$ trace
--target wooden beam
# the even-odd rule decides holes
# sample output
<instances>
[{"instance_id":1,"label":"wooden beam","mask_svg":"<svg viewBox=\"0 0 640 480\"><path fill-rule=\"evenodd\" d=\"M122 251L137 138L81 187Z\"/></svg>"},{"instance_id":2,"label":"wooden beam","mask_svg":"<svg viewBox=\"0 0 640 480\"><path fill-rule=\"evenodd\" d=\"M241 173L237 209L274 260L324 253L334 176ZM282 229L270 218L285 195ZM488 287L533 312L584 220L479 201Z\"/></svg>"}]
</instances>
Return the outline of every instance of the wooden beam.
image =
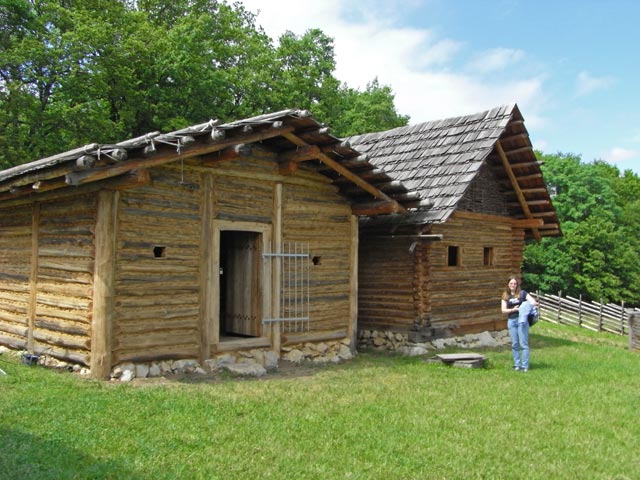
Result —
<instances>
[{"instance_id":1,"label":"wooden beam","mask_svg":"<svg viewBox=\"0 0 640 480\"><path fill-rule=\"evenodd\" d=\"M273 232L272 246L271 251L276 254L281 253L283 241L283 183L277 182L274 187L272 218ZM282 263L278 261L273 263L272 268L272 276L270 284L265 286L264 293L267 297L269 310L267 318L280 318L281 313L280 309L282 276ZM279 357L281 348L281 328L280 324L276 323L271 326L271 344L273 350Z\"/></svg>"},{"instance_id":2,"label":"wooden beam","mask_svg":"<svg viewBox=\"0 0 640 480\"><path fill-rule=\"evenodd\" d=\"M216 143L196 143L188 146L179 155L173 147L163 147L150 157L138 157L113 165L100 168L68 173L66 177L66 182L71 185L80 185L120 175L130 170L153 167L181 159L186 159L225 149L230 146L245 143L252 143L269 138L289 134L295 129L292 127L285 127L278 129L270 129L258 132L252 132L228 139L222 140Z\"/></svg>"},{"instance_id":3,"label":"wooden beam","mask_svg":"<svg viewBox=\"0 0 640 480\"><path fill-rule=\"evenodd\" d=\"M512 221L513 228L527 228L534 229L538 228L543 227L544 223L543 219L530 219L522 219L518 220L518 219Z\"/></svg>"},{"instance_id":4,"label":"wooden beam","mask_svg":"<svg viewBox=\"0 0 640 480\"><path fill-rule=\"evenodd\" d=\"M350 267L349 274L350 308L348 331L348 337L350 341L351 352L355 354L357 346L357 338L358 330L357 326L358 312L358 255L359 233L359 223L356 215L351 215Z\"/></svg>"},{"instance_id":5,"label":"wooden beam","mask_svg":"<svg viewBox=\"0 0 640 480\"><path fill-rule=\"evenodd\" d=\"M214 206L213 183L213 175L208 172L201 176L201 201L200 209L202 217L201 230L201 242L200 263L201 267L200 282L200 310L199 314L200 332L200 343L199 354L201 363L211 357L211 346L213 342L213 335L215 314L214 313L217 303L215 299L219 292L214 292L215 278L220 274L215 268L215 255L213 238L215 234L213 227Z\"/></svg>"},{"instance_id":6,"label":"wooden beam","mask_svg":"<svg viewBox=\"0 0 640 480\"><path fill-rule=\"evenodd\" d=\"M517 196L520 206L522 209L526 218L530 219L532 218L529 206L520 187L506 155L499 140L495 144L495 148L501 160L506 173L509 178L511 185ZM540 234L536 228L532 228L533 234L537 241L540 241Z\"/></svg>"},{"instance_id":7,"label":"wooden beam","mask_svg":"<svg viewBox=\"0 0 640 480\"><path fill-rule=\"evenodd\" d=\"M544 199L542 200L531 200L527 202L530 207L533 206L545 206L550 205L551 201ZM507 205L510 207L516 207L520 206L520 202L509 202Z\"/></svg>"},{"instance_id":8,"label":"wooden beam","mask_svg":"<svg viewBox=\"0 0 640 480\"><path fill-rule=\"evenodd\" d=\"M501 137L497 143L508 142L512 141L513 140L520 140L524 139L529 140L529 136L527 132L524 132L520 133Z\"/></svg>"},{"instance_id":9,"label":"wooden beam","mask_svg":"<svg viewBox=\"0 0 640 480\"><path fill-rule=\"evenodd\" d=\"M253 149L250 144L239 144L204 155L200 163L204 166L215 166L221 163L226 162L251 155Z\"/></svg>"},{"instance_id":10,"label":"wooden beam","mask_svg":"<svg viewBox=\"0 0 640 480\"><path fill-rule=\"evenodd\" d=\"M27 340L27 350L33 352L34 344L34 332L36 315L37 301L37 290L38 284L37 280L38 272L39 245L40 217L40 205L37 201L32 208L31 256L30 261L29 292Z\"/></svg>"},{"instance_id":11,"label":"wooden beam","mask_svg":"<svg viewBox=\"0 0 640 480\"><path fill-rule=\"evenodd\" d=\"M531 146L527 146L525 147L521 147L505 151L505 154L508 155L517 154L525 152L531 152L533 155L533 150Z\"/></svg>"},{"instance_id":12,"label":"wooden beam","mask_svg":"<svg viewBox=\"0 0 640 480\"><path fill-rule=\"evenodd\" d=\"M518 181L525 181L541 179L542 177L542 173L537 173L535 174L519 176L517 177Z\"/></svg>"},{"instance_id":13,"label":"wooden beam","mask_svg":"<svg viewBox=\"0 0 640 480\"><path fill-rule=\"evenodd\" d=\"M108 379L111 371L113 346L112 341L115 312L114 301L117 223L117 216L119 192L104 190L98 193L98 207L96 217L95 246L95 258L93 296L91 352L90 364L92 377Z\"/></svg>"},{"instance_id":14,"label":"wooden beam","mask_svg":"<svg viewBox=\"0 0 640 480\"><path fill-rule=\"evenodd\" d=\"M546 211L544 212L532 212L532 217L536 218L543 217L551 217L556 216L556 212L554 211Z\"/></svg>"},{"instance_id":15,"label":"wooden beam","mask_svg":"<svg viewBox=\"0 0 640 480\"><path fill-rule=\"evenodd\" d=\"M372 202L352 205L352 212L354 215L365 216L370 216L382 214L397 213L396 206L393 202L383 201L378 201L376 202Z\"/></svg>"},{"instance_id":16,"label":"wooden beam","mask_svg":"<svg viewBox=\"0 0 640 480\"><path fill-rule=\"evenodd\" d=\"M321 152L318 156L318 159L335 170L337 172L347 178L360 187L371 194L374 198L386 201L392 203L394 212L399 213L407 213L407 210L397 202L375 187L359 177L349 170L341 165L326 154ZM282 135L296 145L303 147L308 146L306 142L292 133L286 133Z\"/></svg>"},{"instance_id":17,"label":"wooden beam","mask_svg":"<svg viewBox=\"0 0 640 480\"><path fill-rule=\"evenodd\" d=\"M310 145L305 147L300 147L295 150L290 151L279 155L279 159L282 163L293 162L301 162L310 160L314 160L318 159L321 152L320 148L314 145Z\"/></svg>"}]
</instances>

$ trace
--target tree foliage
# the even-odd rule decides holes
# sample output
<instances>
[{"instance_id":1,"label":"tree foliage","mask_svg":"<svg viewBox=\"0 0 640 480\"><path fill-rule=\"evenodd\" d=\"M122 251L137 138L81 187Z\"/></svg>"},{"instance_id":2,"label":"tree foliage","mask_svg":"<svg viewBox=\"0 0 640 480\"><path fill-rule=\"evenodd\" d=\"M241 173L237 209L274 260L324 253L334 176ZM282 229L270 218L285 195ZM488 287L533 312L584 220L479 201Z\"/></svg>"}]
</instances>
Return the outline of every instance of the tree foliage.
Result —
<instances>
[{"instance_id":1,"label":"tree foliage","mask_svg":"<svg viewBox=\"0 0 640 480\"><path fill-rule=\"evenodd\" d=\"M524 282L546 292L559 292L576 297L581 294L590 300L610 302L640 304L640 247L637 235L640 224L640 178L628 170L621 175L619 169L602 161L582 163L580 157L569 154L545 155L538 153L539 159L543 161L542 169L546 181L557 193L553 200L565 236L558 238L546 238L538 244L529 244L525 250L524 263Z\"/></svg>"},{"instance_id":2,"label":"tree foliage","mask_svg":"<svg viewBox=\"0 0 640 480\"><path fill-rule=\"evenodd\" d=\"M334 127L333 134L355 133L354 124L370 130L405 124L408 118L396 114L391 89L373 82L364 93L344 86L334 77L335 63L332 39L315 28L300 36L287 31L276 45L255 22L255 16L239 5L216 0L29 0L3 0L0 6L0 169L94 142L109 143L157 130L168 131L213 118L228 121L289 108L310 109L316 118ZM350 123L342 119L345 111Z\"/></svg>"}]
</instances>

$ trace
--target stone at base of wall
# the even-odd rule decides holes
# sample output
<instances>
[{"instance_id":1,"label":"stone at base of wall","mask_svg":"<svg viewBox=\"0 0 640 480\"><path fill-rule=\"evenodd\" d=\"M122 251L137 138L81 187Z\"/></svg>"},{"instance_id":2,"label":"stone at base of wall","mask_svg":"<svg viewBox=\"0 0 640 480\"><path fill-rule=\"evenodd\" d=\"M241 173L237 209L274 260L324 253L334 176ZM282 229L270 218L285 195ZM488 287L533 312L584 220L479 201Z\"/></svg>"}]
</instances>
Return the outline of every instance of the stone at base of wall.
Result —
<instances>
[{"instance_id":1,"label":"stone at base of wall","mask_svg":"<svg viewBox=\"0 0 640 480\"><path fill-rule=\"evenodd\" d=\"M278 368L279 358L297 364L304 362L311 362L315 364L332 363L337 363L353 358L349 345L349 339L342 340L313 343L307 343L282 347L280 357L273 350L254 349L223 353L205 361L202 366L196 359L189 359L143 363L125 363L117 365L112 371L111 380L125 382L138 378L157 377L169 375L196 374L205 374L226 371L234 375L260 377Z\"/></svg>"},{"instance_id":2,"label":"stone at base of wall","mask_svg":"<svg viewBox=\"0 0 640 480\"><path fill-rule=\"evenodd\" d=\"M493 348L511 345L508 330L495 331L491 332L487 331L474 334L468 334L463 336L433 339L427 342L419 343L410 342L408 334L389 331L365 330L359 331L358 348L373 348L379 350L393 351L411 356L422 355L426 354L430 350L440 350L448 348L461 348L465 349L482 348Z\"/></svg>"}]
</instances>

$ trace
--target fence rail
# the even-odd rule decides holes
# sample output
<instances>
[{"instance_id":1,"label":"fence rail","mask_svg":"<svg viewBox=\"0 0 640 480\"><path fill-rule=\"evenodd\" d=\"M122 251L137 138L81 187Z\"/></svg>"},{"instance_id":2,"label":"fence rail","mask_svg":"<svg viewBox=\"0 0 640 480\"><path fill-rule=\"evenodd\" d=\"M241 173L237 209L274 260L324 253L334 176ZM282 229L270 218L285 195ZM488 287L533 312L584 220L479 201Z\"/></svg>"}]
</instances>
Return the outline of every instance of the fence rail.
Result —
<instances>
[{"instance_id":1,"label":"fence rail","mask_svg":"<svg viewBox=\"0 0 640 480\"><path fill-rule=\"evenodd\" d=\"M624 303L620 305L584 301L582 298L562 297L562 291L558 295L542 294L538 291L535 296L540 305L540 319L560 324L575 325L595 331L604 331L622 335L629 333L629 319L631 314L640 312L638 308L625 308Z\"/></svg>"}]
</instances>

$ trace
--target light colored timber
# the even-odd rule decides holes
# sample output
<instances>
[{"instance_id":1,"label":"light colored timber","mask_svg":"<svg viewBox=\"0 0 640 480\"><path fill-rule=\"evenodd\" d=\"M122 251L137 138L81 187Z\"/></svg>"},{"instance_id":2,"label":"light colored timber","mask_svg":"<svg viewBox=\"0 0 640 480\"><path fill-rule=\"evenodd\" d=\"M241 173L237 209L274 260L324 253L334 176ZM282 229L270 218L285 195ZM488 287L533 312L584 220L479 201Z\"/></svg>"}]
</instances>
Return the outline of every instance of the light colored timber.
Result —
<instances>
[{"instance_id":1,"label":"light colored timber","mask_svg":"<svg viewBox=\"0 0 640 480\"><path fill-rule=\"evenodd\" d=\"M95 236L96 256L95 260L92 322L91 355L91 374L97 378L109 378L112 365L112 333L114 318L115 259L116 244L118 192L103 190L98 195L98 206L96 220L96 232Z\"/></svg>"}]
</instances>

